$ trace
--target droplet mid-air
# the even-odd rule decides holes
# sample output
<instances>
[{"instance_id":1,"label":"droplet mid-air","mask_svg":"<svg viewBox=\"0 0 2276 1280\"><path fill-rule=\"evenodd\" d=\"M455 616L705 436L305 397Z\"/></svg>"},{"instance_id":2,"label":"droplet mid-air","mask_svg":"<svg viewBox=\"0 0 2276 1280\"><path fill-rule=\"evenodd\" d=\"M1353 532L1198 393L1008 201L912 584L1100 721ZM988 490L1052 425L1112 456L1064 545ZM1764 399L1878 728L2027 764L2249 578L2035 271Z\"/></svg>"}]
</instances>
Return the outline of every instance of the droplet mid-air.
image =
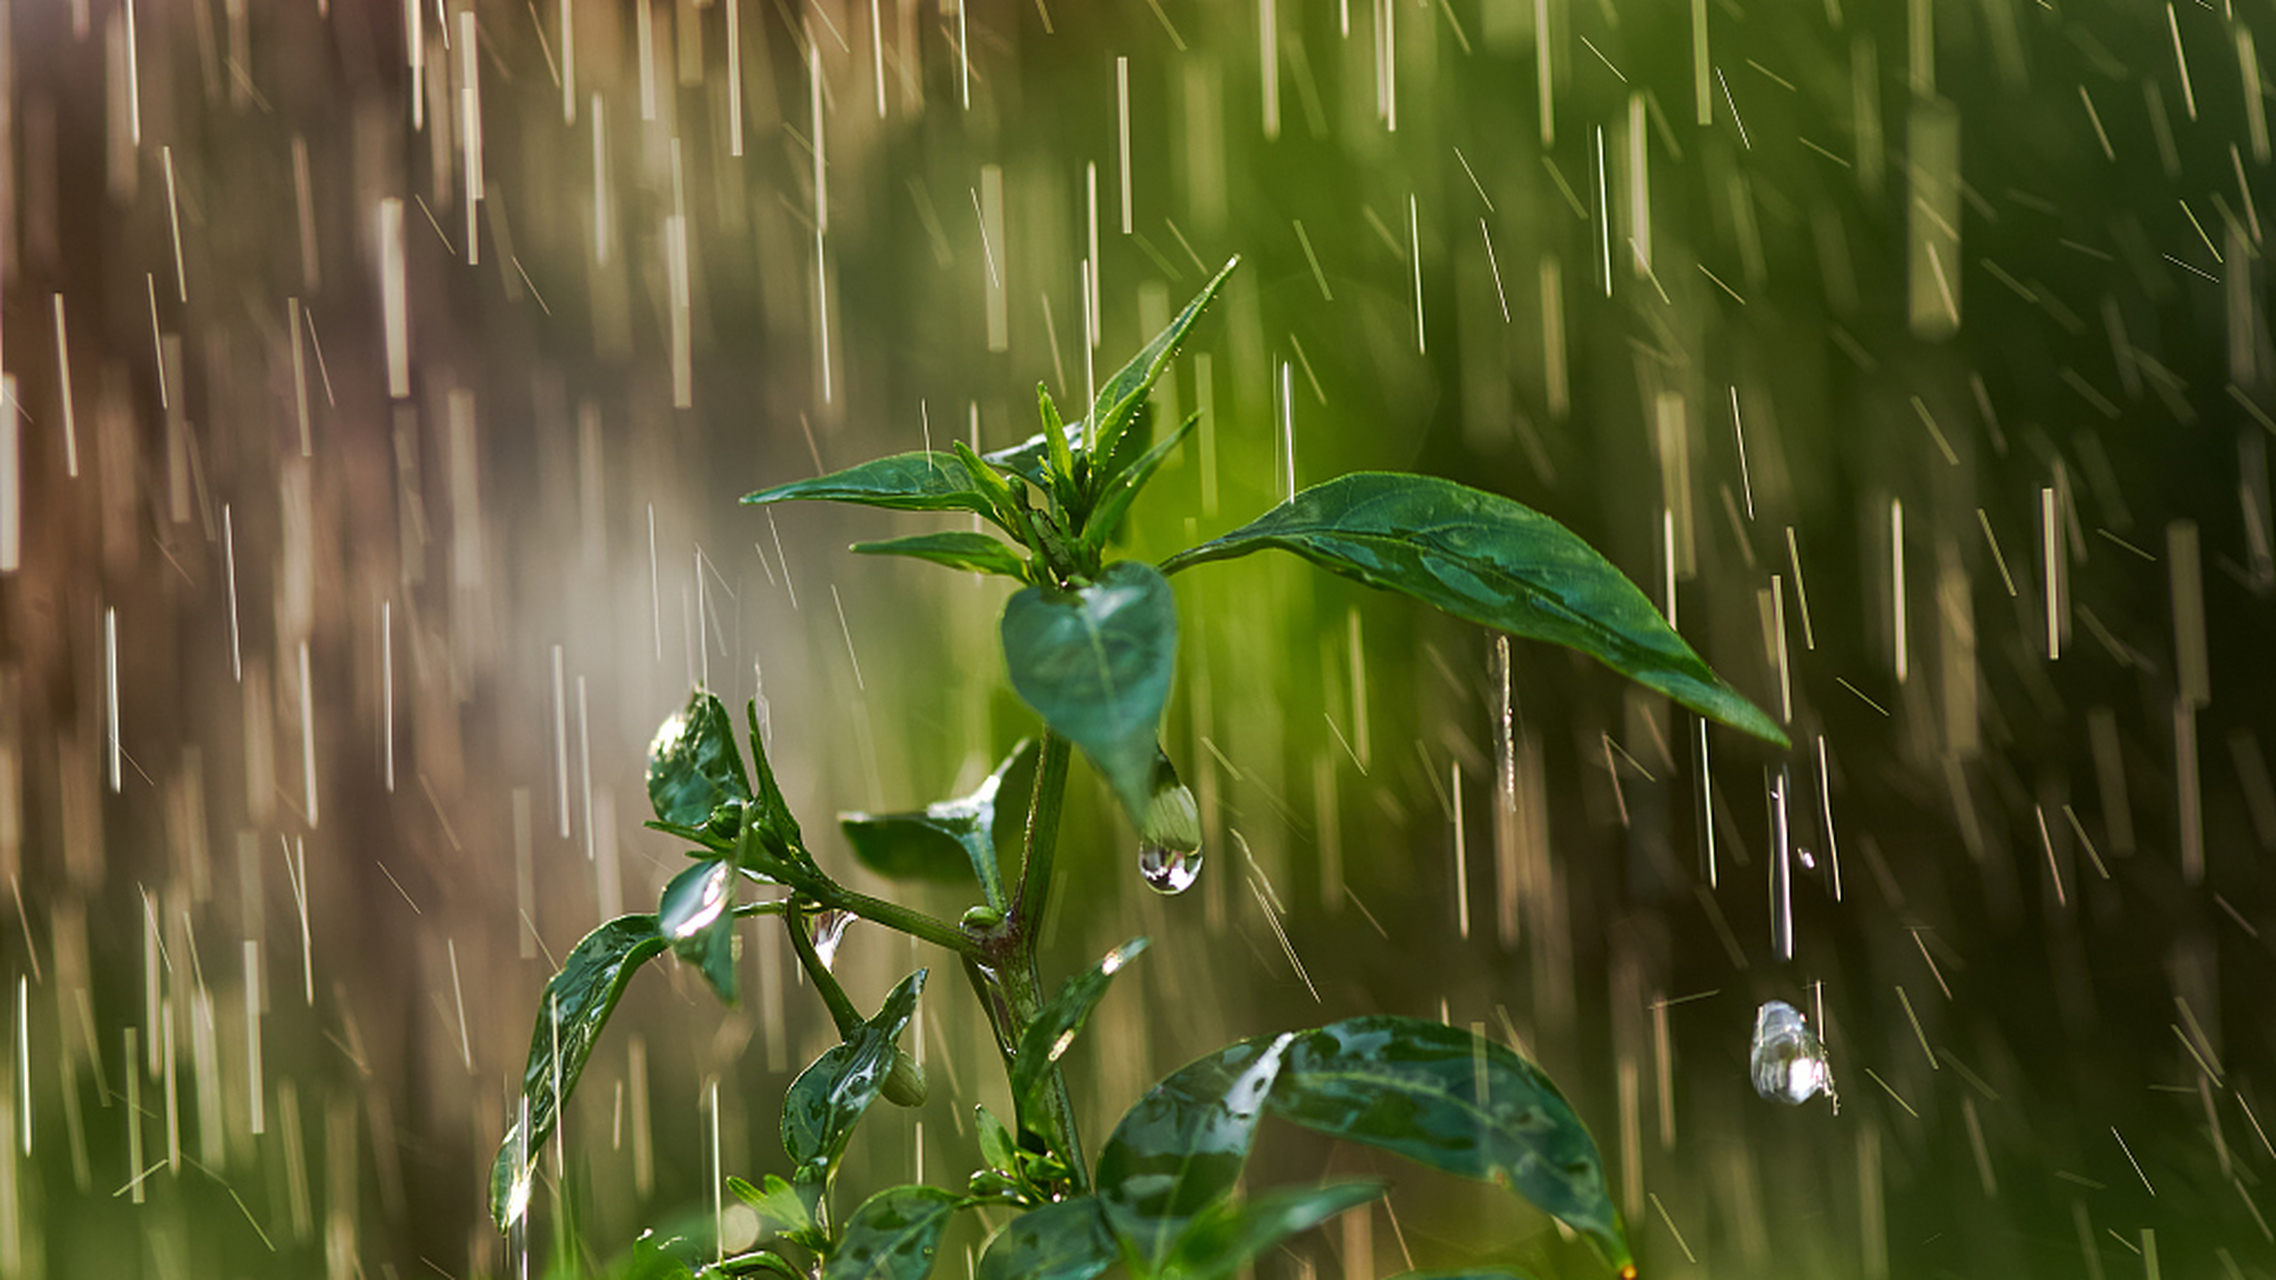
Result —
<instances>
[{"instance_id":1,"label":"droplet mid-air","mask_svg":"<svg viewBox=\"0 0 2276 1280\"><path fill-rule=\"evenodd\" d=\"M1197 881L1203 858L1199 850L1182 850L1144 842L1139 849L1139 871L1146 884L1158 893L1171 895L1182 894Z\"/></svg>"},{"instance_id":2,"label":"droplet mid-air","mask_svg":"<svg viewBox=\"0 0 2276 1280\"><path fill-rule=\"evenodd\" d=\"M1772 1000L1763 1004L1758 1012L1751 1053L1751 1076L1761 1097L1799 1106L1822 1091L1830 1100L1836 1097L1827 1051L1800 1011L1783 1001Z\"/></svg>"}]
</instances>

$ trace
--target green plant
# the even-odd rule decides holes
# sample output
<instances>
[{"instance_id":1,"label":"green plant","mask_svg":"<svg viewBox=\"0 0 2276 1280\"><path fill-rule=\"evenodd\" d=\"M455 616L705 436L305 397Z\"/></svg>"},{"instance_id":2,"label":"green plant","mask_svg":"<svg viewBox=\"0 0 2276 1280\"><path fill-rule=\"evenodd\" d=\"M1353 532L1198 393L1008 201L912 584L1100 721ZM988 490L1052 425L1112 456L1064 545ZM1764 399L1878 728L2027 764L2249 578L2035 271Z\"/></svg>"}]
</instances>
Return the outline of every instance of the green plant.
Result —
<instances>
[{"instance_id":1,"label":"green plant","mask_svg":"<svg viewBox=\"0 0 2276 1280\"><path fill-rule=\"evenodd\" d=\"M748 504L824 499L897 509L977 512L1010 539L948 531L855 546L1019 580L1000 623L1011 682L1044 723L975 793L915 813L841 818L856 857L881 874L968 884L982 899L954 924L843 887L815 861L773 778L752 711L747 773L726 708L702 689L656 735L647 772L656 828L692 843L695 862L667 885L655 913L620 917L586 936L546 987L524 1077L524 1106L492 1169L491 1209L503 1226L525 1213L537 1155L631 973L667 948L701 972L724 1001L736 999L733 932L744 917L776 915L843 1038L797 1077L784 1098L781 1131L793 1176L729 1184L765 1224L765 1246L706 1266L705 1275L912 1279L928 1274L936 1241L959 1208L992 1203L1019 1209L979 1259L981 1277L1086 1280L1120 1261L1134 1276L1225 1277L1282 1239L1382 1193L1373 1181L1233 1195L1263 1115L1508 1187L1589 1238L1612 1269L1633 1276L1630 1248L1589 1134L1550 1080L1507 1048L1436 1022L1378 1015L1236 1043L1170 1074L1129 1110L1093 1161L1086 1159L1058 1061L1119 970L1146 946L1134 939L1051 993L1037 963L1073 747L1107 780L1138 831L1146 865L1175 888L1199 853L1197 806L1156 739L1176 653L1177 613L1167 573L1273 546L1491 628L1571 646L1704 715L1783 745L1777 725L1708 670L1630 581L1563 526L1514 502L1435 478L1383 473L1351 474L1304 491L1243 528L1152 565L1107 558L1109 541L1142 487L1195 426L1192 418L1151 442L1145 412L1150 389L1234 262L1107 384L1080 422L1065 423L1043 393L1041 434L1003 452L908 453L749 495ZM831 1207L831 1179L856 1122L877 1096L912 1104L926 1091L921 1070L896 1044L926 981L915 971L866 1019L840 988L814 942L822 912L854 915L934 943L957 957L995 1031L1015 1102L1010 1124L978 1111L984 1167L961 1192L909 1185L880 1191L840 1220ZM736 900L744 880L783 890L763 903ZM998 819L1023 800L1017 827Z\"/></svg>"}]
</instances>

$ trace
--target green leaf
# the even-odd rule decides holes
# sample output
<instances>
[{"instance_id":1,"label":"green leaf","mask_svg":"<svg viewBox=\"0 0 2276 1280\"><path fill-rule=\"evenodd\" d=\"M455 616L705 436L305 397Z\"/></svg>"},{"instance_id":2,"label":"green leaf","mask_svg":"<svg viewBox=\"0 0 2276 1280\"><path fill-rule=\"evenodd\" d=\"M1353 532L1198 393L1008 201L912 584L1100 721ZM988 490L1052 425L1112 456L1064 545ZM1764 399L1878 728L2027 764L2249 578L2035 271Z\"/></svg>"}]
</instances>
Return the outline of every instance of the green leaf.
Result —
<instances>
[{"instance_id":1,"label":"green leaf","mask_svg":"<svg viewBox=\"0 0 2276 1280\"><path fill-rule=\"evenodd\" d=\"M745 1277L766 1277L775 1280L806 1280L807 1273L780 1255L770 1250L760 1249L728 1257L705 1269L700 1280L710 1280L714 1277L740 1278Z\"/></svg>"},{"instance_id":2,"label":"green leaf","mask_svg":"<svg viewBox=\"0 0 2276 1280\"><path fill-rule=\"evenodd\" d=\"M740 501L751 506L795 500L827 500L900 510L966 510L993 517L996 511L986 495L976 488L952 454L920 451L881 458L823 476L796 481L748 494Z\"/></svg>"},{"instance_id":3,"label":"green leaf","mask_svg":"<svg viewBox=\"0 0 2276 1280\"><path fill-rule=\"evenodd\" d=\"M729 861L715 860L694 864L674 877L661 894L657 925L678 958L696 967L721 1000L732 1007L738 1002L735 956L735 868Z\"/></svg>"},{"instance_id":4,"label":"green leaf","mask_svg":"<svg viewBox=\"0 0 2276 1280\"><path fill-rule=\"evenodd\" d=\"M939 1239L958 1206L958 1197L943 1188L914 1184L889 1188L868 1198L848 1219L842 1239L821 1272L822 1280L921 1280L931 1271Z\"/></svg>"},{"instance_id":5,"label":"green leaf","mask_svg":"<svg viewBox=\"0 0 2276 1280\"><path fill-rule=\"evenodd\" d=\"M1017 1142L1008 1128L982 1105L976 1105L976 1137L983 1159L990 1167L1007 1172L1017 1172Z\"/></svg>"},{"instance_id":6,"label":"green leaf","mask_svg":"<svg viewBox=\"0 0 2276 1280\"><path fill-rule=\"evenodd\" d=\"M1044 428L1038 437L1044 445L1049 468L1047 477L1055 483L1052 490L1060 499L1063 505L1073 505L1081 477L1073 450L1082 443L1079 431L1072 439L1057 407L1044 384L1039 382L1037 389L1039 414Z\"/></svg>"},{"instance_id":7,"label":"green leaf","mask_svg":"<svg viewBox=\"0 0 2276 1280\"><path fill-rule=\"evenodd\" d=\"M686 707L665 720L650 743L646 781L657 819L684 827L704 827L720 804L751 800L752 792L733 738L732 721L717 697L699 688L692 693Z\"/></svg>"},{"instance_id":8,"label":"green leaf","mask_svg":"<svg viewBox=\"0 0 2276 1280\"><path fill-rule=\"evenodd\" d=\"M998 539L974 531L947 531L879 541L855 543L850 549L859 554L904 556L930 561L948 567L1026 580L1026 563L1009 547Z\"/></svg>"},{"instance_id":9,"label":"green leaf","mask_svg":"<svg viewBox=\"0 0 2276 1280\"><path fill-rule=\"evenodd\" d=\"M767 1174L762 1189L739 1177L730 1176L725 1180L729 1190L753 1209L760 1222L763 1234L781 1236L803 1244L817 1243L815 1224L804 1199L792 1185L778 1175Z\"/></svg>"},{"instance_id":10,"label":"green leaf","mask_svg":"<svg viewBox=\"0 0 2276 1280\"><path fill-rule=\"evenodd\" d=\"M920 969L903 980L886 998L879 1013L856 1029L848 1039L820 1055L791 1085L784 1098L781 1130L784 1147L794 1164L797 1181L810 1184L824 1183L845 1149L856 1124L879 1093L893 1065L896 1039L912 1017L928 971Z\"/></svg>"},{"instance_id":11,"label":"green leaf","mask_svg":"<svg viewBox=\"0 0 2276 1280\"><path fill-rule=\"evenodd\" d=\"M1467 1269L1451 1271L1413 1271L1401 1273L1390 1280L1534 1280L1530 1273L1524 1272L1505 1266L1499 1266L1489 1269Z\"/></svg>"},{"instance_id":12,"label":"green leaf","mask_svg":"<svg viewBox=\"0 0 2276 1280\"><path fill-rule=\"evenodd\" d=\"M1095 583L1072 592L1032 586L1015 594L1005 606L1001 629L1011 681L1022 698L1055 730L1081 747L1118 793L1135 822L1143 818L1150 795L1160 715L1168 697L1177 637L1176 603L1166 580L1150 566L1126 561L1107 566Z\"/></svg>"},{"instance_id":13,"label":"green leaf","mask_svg":"<svg viewBox=\"0 0 2276 1280\"><path fill-rule=\"evenodd\" d=\"M1123 435L1149 391L1162 374L1179 345L1240 260L1235 255L1221 269L1162 331L1099 389L1090 414L1097 427L1091 446L1092 458L1112 460ZM1112 470L1102 471L1094 465L1092 480L1095 486L1112 478Z\"/></svg>"},{"instance_id":14,"label":"green leaf","mask_svg":"<svg viewBox=\"0 0 2276 1280\"><path fill-rule=\"evenodd\" d=\"M1010 1082L1020 1124L1031 1132L1046 1133L1046 1096L1051 1068L1057 1064L1106 992L1115 974L1148 946L1149 939L1140 936L1111 951L1093 966L1069 979L1026 1027L1009 1069Z\"/></svg>"},{"instance_id":15,"label":"green leaf","mask_svg":"<svg viewBox=\"0 0 2276 1280\"><path fill-rule=\"evenodd\" d=\"M977 877L990 904L1003 906L995 827L999 800L1010 800L1015 821L1023 813L1038 753L1038 743L1024 738L979 787L966 796L935 803L920 811L876 815L854 812L840 814L839 821L858 859L872 870L888 877L962 884Z\"/></svg>"},{"instance_id":16,"label":"green leaf","mask_svg":"<svg viewBox=\"0 0 2276 1280\"><path fill-rule=\"evenodd\" d=\"M1168 457L1199 424L1199 412L1189 416L1165 438L1153 446L1132 465L1117 472L1106 482L1100 497L1085 526L1085 539L1094 547L1102 547L1113 537L1132 503Z\"/></svg>"},{"instance_id":17,"label":"green leaf","mask_svg":"<svg viewBox=\"0 0 2276 1280\"><path fill-rule=\"evenodd\" d=\"M1410 596L1473 623L1574 648L1699 713L1785 747L1789 739L1771 718L1715 675L1671 628L1641 591L1589 545L1551 518L1508 499L1433 477L1363 471L1304 490L1241 529L1176 555L1164 564L1165 573L1274 546L1294 552L1343 576Z\"/></svg>"},{"instance_id":18,"label":"green leaf","mask_svg":"<svg viewBox=\"0 0 2276 1280\"><path fill-rule=\"evenodd\" d=\"M746 830L755 832L769 852L812 871L812 859L803 846L802 832L781 791L766 753L757 710L757 699L746 703L747 731L757 786L751 809L756 813L746 814Z\"/></svg>"},{"instance_id":19,"label":"green leaf","mask_svg":"<svg viewBox=\"0 0 2276 1280\"><path fill-rule=\"evenodd\" d=\"M1043 1206L1010 1220L989 1242L975 1269L975 1280L1091 1280L1119 1260L1115 1242L1108 1230L1098 1199L1083 1195Z\"/></svg>"},{"instance_id":20,"label":"green leaf","mask_svg":"<svg viewBox=\"0 0 2276 1280\"><path fill-rule=\"evenodd\" d=\"M1580 1120L1546 1075L1512 1051L1485 1038L1429 1020L1378 1015L1348 1019L1302 1035L1289 1047L1270 1100L1275 1114L1333 1137L1379 1147L1440 1170L1509 1187L1541 1209L1598 1241L1616 1266L1631 1260L1624 1229L1604 1178L1600 1152Z\"/></svg>"},{"instance_id":21,"label":"green leaf","mask_svg":"<svg viewBox=\"0 0 2276 1280\"><path fill-rule=\"evenodd\" d=\"M692 1280L693 1274L686 1263L666 1250L653 1236L643 1235L631 1248L611 1262L601 1275L606 1280Z\"/></svg>"},{"instance_id":22,"label":"green leaf","mask_svg":"<svg viewBox=\"0 0 2276 1280\"><path fill-rule=\"evenodd\" d=\"M509 1227L526 1212L534 1168L544 1145L558 1125L559 1112L584 1069L595 1042L633 973L667 946L654 915L623 915L595 929L575 946L561 969L545 986L525 1068L522 1093L527 1110L507 1132L493 1165L490 1182L490 1205L493 1218L502 1229Z\"/></svg>"},{"instance_id":23,"label":"green leaf","mask_svg":"<svg viewBox=\"0 0 2276 1280\"><path fill-rule=\"evenodd\" d=\"M1270 1248L1351 1208L1382 1196L1386 1185L1378 1179L1321 1186L1278 1188L1251 1196L1241 1203L1221 1205L1195 1222L1171 1260L1171 1268L1187 1280L1222 1280Z\"/></svg>"},{"instance_id":24,"label":"green leaf","mask_svg":"<svg viewBox=\"0 0 2276 1280\"><path fill-rule=\"evenodd\" d=\"M1293 1034L1265 1042L1238 1043L1191 1063L1158 1083L1124 1115L1097 1161L1097 1196L1135 1274L1150 1274L1168 1259L1194 1221L1230 1195L1242 1171L1257 1122Z\"/></svg>"}]
</instances>

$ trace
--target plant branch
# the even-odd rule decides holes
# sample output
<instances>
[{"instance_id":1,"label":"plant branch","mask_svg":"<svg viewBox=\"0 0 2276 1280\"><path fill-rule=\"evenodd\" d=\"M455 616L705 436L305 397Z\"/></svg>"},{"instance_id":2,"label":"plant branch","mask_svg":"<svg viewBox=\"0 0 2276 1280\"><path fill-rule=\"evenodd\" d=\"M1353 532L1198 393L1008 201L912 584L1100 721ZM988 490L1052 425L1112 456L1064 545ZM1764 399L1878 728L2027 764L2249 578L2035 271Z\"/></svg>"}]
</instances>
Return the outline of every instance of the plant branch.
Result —
<instances>
[{"instance_id":1,"label":"plant branch","mask_svg":"<svg viewBox=\"0 0 2276 1280\"><path fill-rule=\"evenodd\" d=\"M980 945L953 924L904 906L851 890L826 880L795 886L825 907L845 910L856 916L910 935L966 956L979 956Z\"/></svg>"},{"instance_id":2,"label":"plant branch","mask_svg":"<svg viewBox=\"0 0 2276 1280\"><path fill-rule=\"evenodd\" d=\"M806 913L793 906L784 911L785 924L795 954L827 1006L842 1038L850 1038L865 1020L820 957L809 934Z\"/></svg>"},{"instance_id":3,"label":"plant branch","mask_svg":"<svg viewBox=\"0 0 2276 1280\"><path fill-rule=\"evenodd\" d=\"M1047 908L1055 847L1070 758L1070 744L1066 738L1048 729L1042 735L1034 789L1030 801L1020 882L1010 912L1016 936L1021 939L1023 950L1032 957L1034 938L1040 933L1039 924Z\"/></svg>"}]
</instances>

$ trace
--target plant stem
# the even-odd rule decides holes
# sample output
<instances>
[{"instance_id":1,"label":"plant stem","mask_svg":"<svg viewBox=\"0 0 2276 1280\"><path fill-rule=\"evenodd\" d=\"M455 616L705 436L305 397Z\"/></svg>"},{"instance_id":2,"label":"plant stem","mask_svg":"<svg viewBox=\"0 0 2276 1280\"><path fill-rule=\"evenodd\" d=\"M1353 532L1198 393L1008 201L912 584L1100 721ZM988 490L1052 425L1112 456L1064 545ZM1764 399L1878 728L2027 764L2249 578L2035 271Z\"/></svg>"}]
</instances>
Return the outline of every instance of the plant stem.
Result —
<instances>
[{"instance_id":1,"label":"plant stem","mask_svg":"<svg viewBox=\"0 0 2276 1280\"><path fill-rule=\"evenodd\" d=\"M906 907L845 888L832 881L824 881L794 886L812 897L823 906L847 911L857 916L924 940L965 956L979 956L979 944L952 924Z\"/></svg>"},{"instance_id":2,"label":"plant stem","mask_svg":"<svg viewBox=\"0 0 2276 1280\"><path fill-rule=\"evenodd\" d=\"M1042 739L1035 786L1030 803L1020 884L1007 920L1009 951L998 972L1011 1012L1010 1042L1015 1045L1043 1004L1043 990L1037 954L1048 907L1052 867L1070 760L1070 745L1067 739L1046 729ZM1045 1099L1052 1127L1078 1193L1089 1190L1089 1175L1074 1112L1061 1070L1055 1065L1048 1069Z\"/></svg>"},{"instance_id":3,"label":"plant stem","mask_svg":"<svg viewBox=\"0 0 2276 1280\"><path fill-rule=\"evenodd\" d=\"M821 995L842 1038L850 1038L864 1021L856 1007L819 956L809 934L805 913L793 907L785 910L784 919L794 953Z\"/></svg>"}]
</instances>

